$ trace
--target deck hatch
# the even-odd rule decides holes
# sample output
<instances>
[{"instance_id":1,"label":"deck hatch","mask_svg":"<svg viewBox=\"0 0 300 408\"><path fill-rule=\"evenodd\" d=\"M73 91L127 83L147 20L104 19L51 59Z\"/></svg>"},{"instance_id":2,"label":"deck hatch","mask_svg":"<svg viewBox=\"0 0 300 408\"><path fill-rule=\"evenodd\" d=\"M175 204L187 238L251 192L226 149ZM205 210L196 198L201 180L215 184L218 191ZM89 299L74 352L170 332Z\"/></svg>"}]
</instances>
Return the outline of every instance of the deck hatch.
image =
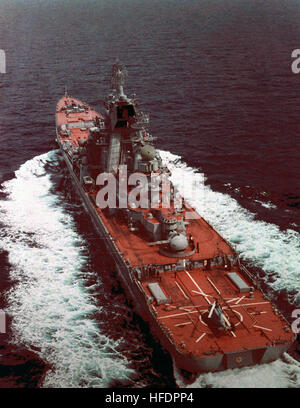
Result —
<instances>
[{"instance_id":1,"label":"deck hatch","mask_svg":"<svg viewBox=\"0 0 300 408\"><path fill-rule=\"evenodd\" d=\"M232 272L227 274L228 277L237 288L238 288L240 292L249 292L250 290L250 288L238 274L234 272Z\"/></svg>"},{"instance_id":2,"label":"deck hatch","mask_svg":"<svg viewBox=\"0 0 300 408\"><path fill-rule=\"evenodd\" d=\"M148 287L151 293L155 299L157 303L157 305L169 303L171 302L171 299L166 297L166 296L157 282L153 282L155 283L150 283L149 282Z\"/></svg>"}]
</instances>

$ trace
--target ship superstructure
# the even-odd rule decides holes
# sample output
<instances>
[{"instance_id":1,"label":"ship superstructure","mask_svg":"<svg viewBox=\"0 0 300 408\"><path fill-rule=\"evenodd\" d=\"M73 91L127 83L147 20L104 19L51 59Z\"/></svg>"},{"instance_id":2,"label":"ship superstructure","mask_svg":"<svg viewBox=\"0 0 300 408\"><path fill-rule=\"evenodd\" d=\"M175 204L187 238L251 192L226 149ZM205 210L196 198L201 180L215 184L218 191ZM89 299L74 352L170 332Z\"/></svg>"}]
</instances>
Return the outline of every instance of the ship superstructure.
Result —
<instances>
[{"instance_id":1,"label":"ship superstructure","mask_svg":"<svg viewBox=\"0 0 300 408\"><path fill-rule=\"evenodd\" d=\"M257 281L240 261L235 251L178 193L170 180L170 172L163 164L159 153L154 146L154 138L149 131L149 116L138 109L135 95L127 97L124 92L126 68L118 61L112 69L112 91L105 100L105 114L101 115L82 102L66 94L57 104L56 115L57 139L71 176L98 233L103 238L109 252L114 260L122 283L140 315L149 322L151 330L174 358L178 367L191 372L214 371L246 366L273 361L289 348L295 337L285 319L260 289Z\"/></svg>"}]
</instances>

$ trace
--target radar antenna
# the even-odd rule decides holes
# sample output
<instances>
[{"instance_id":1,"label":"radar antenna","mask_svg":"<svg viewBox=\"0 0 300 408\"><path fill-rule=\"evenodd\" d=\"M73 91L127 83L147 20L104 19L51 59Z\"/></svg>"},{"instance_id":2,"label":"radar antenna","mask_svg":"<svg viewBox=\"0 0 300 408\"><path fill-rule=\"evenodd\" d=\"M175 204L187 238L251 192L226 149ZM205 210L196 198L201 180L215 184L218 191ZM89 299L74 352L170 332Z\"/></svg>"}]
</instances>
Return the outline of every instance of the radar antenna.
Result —
<instances>
[{"instance_id":1,"label":"radar antenna","mask_svg":"<svg viewBox=\"0 0 300 408\"><path fill-rule=\"evenodd\" d=\"M118 59L114 65L113 64L112 71L112 85L113 89L115 89L119 97L120 96L125 96L123 91L123 87L125 84L125 80L127 76L127 71L125 66L126 65L122 64Z\"/></svg>"}]
</instances>

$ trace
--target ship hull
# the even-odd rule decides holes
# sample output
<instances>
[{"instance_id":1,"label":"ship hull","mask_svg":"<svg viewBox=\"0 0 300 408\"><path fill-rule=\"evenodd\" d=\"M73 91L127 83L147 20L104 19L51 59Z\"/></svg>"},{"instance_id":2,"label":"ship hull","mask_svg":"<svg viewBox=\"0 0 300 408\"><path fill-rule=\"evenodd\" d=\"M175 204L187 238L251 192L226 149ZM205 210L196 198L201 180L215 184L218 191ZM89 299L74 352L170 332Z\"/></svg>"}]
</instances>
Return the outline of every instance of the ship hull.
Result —
<instances>
[{"instance_id":1,"label":"ship hull","mask_svg":"<svg viewBox=\"0 0 300 408\"><path fill-rule=\"evenodd\" d=\"M235 351L232 353L220 353L203 357L197 357L191 354L183 353L179 351L170 338L162 329L157 320L154 314L145 300L142 290L131 277L130 271L121 253L118 249L97 212L96 211L88 196L74 172L73 167L60 142L58 134L57 140L74 185L97 232L104 242L107 250L114 260L120 281L127 294L134 302L135 311L141 316L143 320L148 321L151 332L153 335L170 354L175 362L177 368L194 373L201 373L218 371L260 364L268 363L277 359L289 348L289 344L254 349Z\"/></svg>"}]
</instances>

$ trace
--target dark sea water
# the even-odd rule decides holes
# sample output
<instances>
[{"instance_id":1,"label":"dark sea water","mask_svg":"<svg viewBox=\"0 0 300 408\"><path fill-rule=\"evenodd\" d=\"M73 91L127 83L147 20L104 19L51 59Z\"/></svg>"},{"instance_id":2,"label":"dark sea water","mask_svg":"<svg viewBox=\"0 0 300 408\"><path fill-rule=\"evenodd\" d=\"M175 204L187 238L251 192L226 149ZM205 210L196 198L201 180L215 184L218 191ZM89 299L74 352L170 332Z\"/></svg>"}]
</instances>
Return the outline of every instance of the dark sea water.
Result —
<instances>
[{"instance_id":1,"label":"dark sea water","mask_svg":"<svg viewBox=\"0 0 300 408\"><path fill-rule=\"evenodd\" d=\"M150 335L148 326L135 314L116 278L113 263L94 231L80 204L63 178L55 142L55 105L67 86L70 94L101 110L103 97L109 92L111 66L117 57L126 64L129 74L126 89L129 93L136 92L144 110L150 113L152 134L158 137L157 145L166 163L172 168L175 181L187 197L192 194L189 185L200 172L206 179L204 200L196 194L189 198L212 225L235 246L240 255L261 278L269 295L290 321L292 309L300 308L300 76L291 71L291 51L300 47L300 2L295 0L84 0L0 0L0 48L6 51L7 73L0 75L0 227L0 307L7 312L7 335L0 334L0 387L184 387L184 380L168 356ZM300 387L300 364L287 355L270 365L198 376L192 387Z\"/></svg>"}]
</instances>

